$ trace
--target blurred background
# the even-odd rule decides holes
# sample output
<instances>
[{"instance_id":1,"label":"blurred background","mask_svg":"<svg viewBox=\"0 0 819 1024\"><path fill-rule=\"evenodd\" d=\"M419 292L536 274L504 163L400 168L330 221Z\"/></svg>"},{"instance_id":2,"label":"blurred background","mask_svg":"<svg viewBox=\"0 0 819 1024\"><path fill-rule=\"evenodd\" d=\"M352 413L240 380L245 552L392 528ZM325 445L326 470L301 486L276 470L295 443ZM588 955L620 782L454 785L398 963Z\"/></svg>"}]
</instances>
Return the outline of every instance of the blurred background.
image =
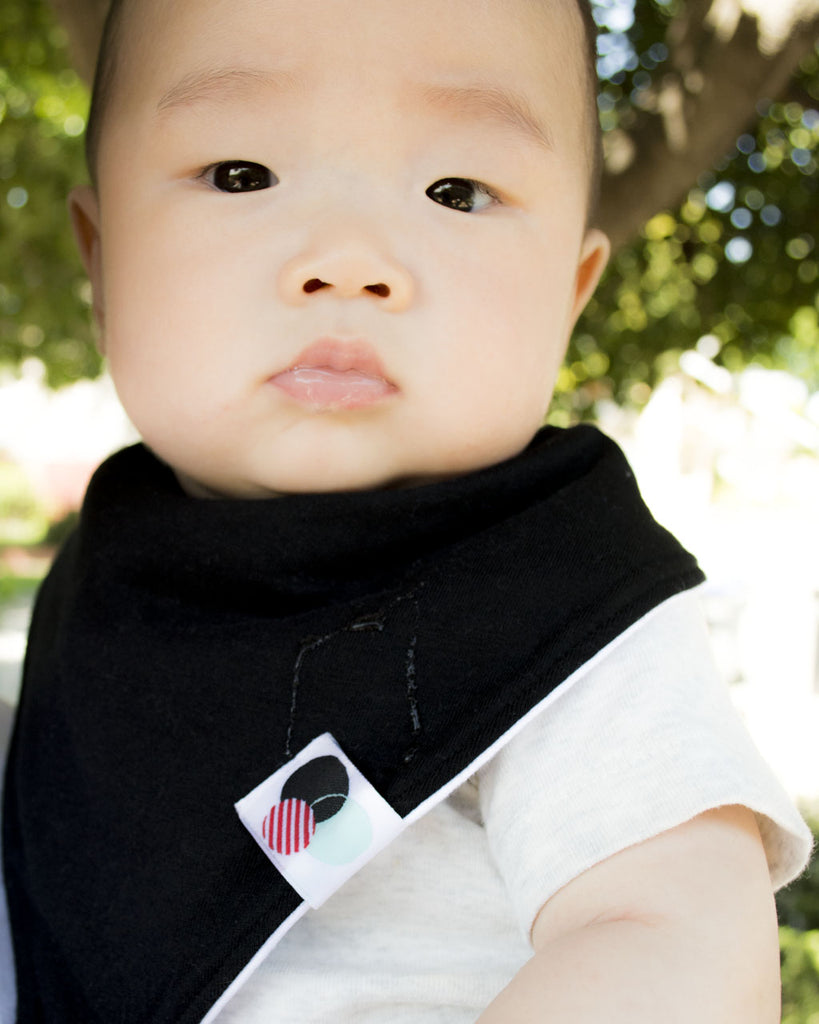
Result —
<instances>
[{"instance_id":1,"label":"blurred background","mask_svg":"<svg viewBox=\"0 0 819 1024\"><path fill-rule=\"evenodd\" d=\"M577 328L549 416L557 426L593 419L624 445L654 514L697 554L709 577L704 596L717 656L732 694L765 756L810 816L819 812L819 131L819 0L593 0L598 27L599 112L607 161L599 221L615 242L611 266ZM2 0L0 7L0 700L15 701L33 590L74 517L91 471L107 453L134 439L94 345L90 292L71 239L64 200L71 185L88 180L82 158L88 87L106 0ZM819 1024L819 878L816 872L780 898L785 989L784 1024Z\"/></svg>"}]
</instances>

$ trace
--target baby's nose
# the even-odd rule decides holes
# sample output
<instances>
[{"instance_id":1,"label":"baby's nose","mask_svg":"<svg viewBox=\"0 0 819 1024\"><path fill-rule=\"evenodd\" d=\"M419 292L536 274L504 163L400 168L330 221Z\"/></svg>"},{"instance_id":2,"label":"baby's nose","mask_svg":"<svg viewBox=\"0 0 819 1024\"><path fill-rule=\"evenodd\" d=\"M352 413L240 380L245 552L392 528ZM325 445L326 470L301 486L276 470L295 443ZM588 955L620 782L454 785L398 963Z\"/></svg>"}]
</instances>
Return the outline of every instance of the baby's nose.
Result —
<instances>
[{"instance_id":1,"label":"baby's nose","mask_svg":"<svg viewBox=\"0 0 819 1024\"><path fill-rule=\"evenodd\" d=\"M414 286L412 275L402 263L371 244L359 243L317 245L309 248L292 258L282 269L280 283L282 293L287 301L298 304L305 302L308 296L320 292L340 298L364 298L379 300L385 310L398 311L405 308L412 301Z\"/></svg>"}]
</instances>

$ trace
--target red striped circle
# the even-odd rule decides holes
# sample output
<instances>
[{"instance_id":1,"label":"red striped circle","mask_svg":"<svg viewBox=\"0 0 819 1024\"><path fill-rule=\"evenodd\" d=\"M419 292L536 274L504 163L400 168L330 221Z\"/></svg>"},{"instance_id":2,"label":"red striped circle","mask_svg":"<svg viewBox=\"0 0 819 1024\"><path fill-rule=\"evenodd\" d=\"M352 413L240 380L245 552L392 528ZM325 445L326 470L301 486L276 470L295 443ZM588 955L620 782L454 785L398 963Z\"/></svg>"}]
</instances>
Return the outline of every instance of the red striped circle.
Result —
<instances>
[{"instance_id":1,"label":"red striped circle","mask_svg":"<svg viewBox=\"0 0 819 1024\"><path fill-rule=\"evenodd\" d=\"M302 800L294 798L289 798L272 807L263 824L263 835L269 847L280 854L287 855L301 851L309 845L316 828L315 817L309 804Z\"/></svg>"}]
</instances>

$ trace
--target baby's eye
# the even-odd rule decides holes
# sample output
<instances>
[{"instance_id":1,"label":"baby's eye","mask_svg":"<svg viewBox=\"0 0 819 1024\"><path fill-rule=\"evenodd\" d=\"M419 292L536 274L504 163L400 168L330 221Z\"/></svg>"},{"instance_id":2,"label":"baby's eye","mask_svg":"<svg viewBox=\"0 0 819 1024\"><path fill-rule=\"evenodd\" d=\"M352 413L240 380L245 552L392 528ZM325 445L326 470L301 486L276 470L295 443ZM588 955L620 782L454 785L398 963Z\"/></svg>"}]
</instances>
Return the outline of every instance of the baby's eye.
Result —
<instances>
[{"instance_id":1,"label":"baby's eye","mask_svg":"<svg viewBox=\"0 0 819 1024\"><path fill-rule=\"evenodd\" d=\"M235 193L254 191L266 189L278 183L278 179L272 171L260 164L247 161L234 160L225 161L209 166L201 175L203 179L219 191Z\"/></svg>"},{"instance_id":2,"label":"baby's eye","mask_svg":"<svg viewBox=\"0 0 819 1024\"><path fill-rule=\"evenodd\" d=\"M498 196L487 186L480 182L469 179L457 178L450 178L437 181L426 190L426 195L436 202L452 209L468 212L473 212L484 209L499 202Z\"/></svg>"}]
</instances>

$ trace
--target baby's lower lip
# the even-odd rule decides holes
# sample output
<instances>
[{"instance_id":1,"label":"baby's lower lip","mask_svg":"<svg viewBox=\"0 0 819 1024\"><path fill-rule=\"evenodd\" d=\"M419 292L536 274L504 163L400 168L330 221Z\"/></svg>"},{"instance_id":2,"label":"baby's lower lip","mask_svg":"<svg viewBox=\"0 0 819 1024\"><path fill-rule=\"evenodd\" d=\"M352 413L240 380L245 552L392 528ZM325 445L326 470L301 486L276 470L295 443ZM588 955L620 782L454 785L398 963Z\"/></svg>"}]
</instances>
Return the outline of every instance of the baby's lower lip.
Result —
<instances>
[{"instance_id":1,"label":"baby's lower lip","mask_svg":"<svg viewBox=\"0 0 819 1024\"><path fill-rule=\"evenodd\" d=\"M353 409L362 408L378 403L396 393L397 389L385 379L356 370L337 370L327 367L296 367L271 377L270 382L290 397L303 404L317 409Z\"/></svg>"}]
</instances>

